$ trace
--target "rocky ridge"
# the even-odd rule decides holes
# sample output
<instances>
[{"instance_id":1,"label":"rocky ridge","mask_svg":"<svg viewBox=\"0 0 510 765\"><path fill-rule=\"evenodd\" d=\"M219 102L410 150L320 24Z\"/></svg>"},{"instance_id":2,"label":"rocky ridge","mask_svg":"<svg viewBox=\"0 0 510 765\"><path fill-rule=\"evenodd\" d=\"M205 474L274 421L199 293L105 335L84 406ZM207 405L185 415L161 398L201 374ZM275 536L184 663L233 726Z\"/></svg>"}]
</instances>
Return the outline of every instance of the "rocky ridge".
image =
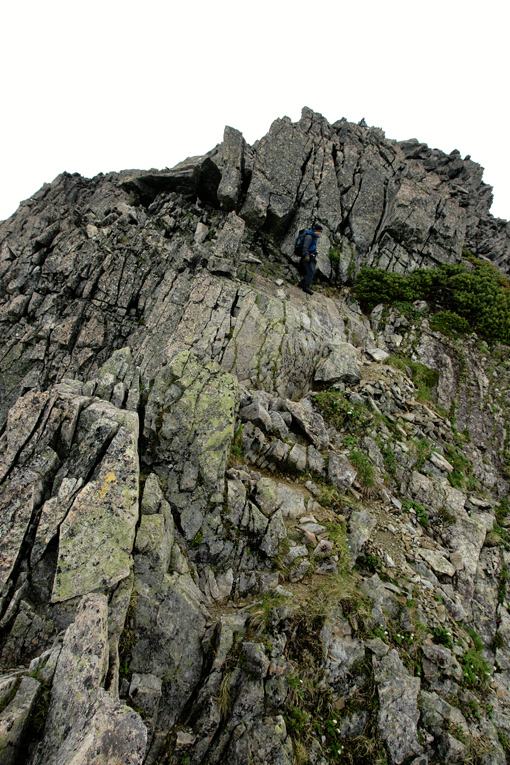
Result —
<instances>
[{"instance_id":1,"label":"rocky ridge","mask_svg":"<svg viewBox=\"0 0 510 765\"><path fill-rule=\"evenodd\" d=\"M63 174L22 206L0 229L0 318L4 335L0 363L0 455L1 592L0 763L82 763L362 763L507 762L510 736L507 492L508 347L483 343L476 335L452 338L430 329L427 304L415 305L411 315L380 304L366 317L345 286L363 263L400 271L462 260L466 248L507 268L508 225L489 216L490 194L477 164L414 142L390 142L382 132L341 121L333 125L306 109L299 123L278 119L267 136L251 148L229 127L222 145L169 171L127 172L88 179ZM326 227L319 259L323 285L311 299L296 289L291 246L296 229L314 217Z\"/></svg>"}]
</instances>

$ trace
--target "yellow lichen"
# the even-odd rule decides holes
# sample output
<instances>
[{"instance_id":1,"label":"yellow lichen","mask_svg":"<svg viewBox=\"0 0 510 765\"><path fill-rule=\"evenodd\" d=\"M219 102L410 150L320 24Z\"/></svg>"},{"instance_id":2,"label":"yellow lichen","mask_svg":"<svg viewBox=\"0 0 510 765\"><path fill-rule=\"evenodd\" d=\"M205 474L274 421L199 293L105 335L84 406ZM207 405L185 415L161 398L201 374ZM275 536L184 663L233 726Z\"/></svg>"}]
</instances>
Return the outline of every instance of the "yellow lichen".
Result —
<instances>
[{"instance_id":1,"label":"yellow lichen","mask_svg":"<svg viewBox=\"0 0 510 765\"><path fill-rule=\"evenodd\" d=\"M101 500L105 497L109 490L112 483L117 484L117 478L113 471L109 471L104 478L102 486L99 493Z\"/></svg>"}]
</instances>

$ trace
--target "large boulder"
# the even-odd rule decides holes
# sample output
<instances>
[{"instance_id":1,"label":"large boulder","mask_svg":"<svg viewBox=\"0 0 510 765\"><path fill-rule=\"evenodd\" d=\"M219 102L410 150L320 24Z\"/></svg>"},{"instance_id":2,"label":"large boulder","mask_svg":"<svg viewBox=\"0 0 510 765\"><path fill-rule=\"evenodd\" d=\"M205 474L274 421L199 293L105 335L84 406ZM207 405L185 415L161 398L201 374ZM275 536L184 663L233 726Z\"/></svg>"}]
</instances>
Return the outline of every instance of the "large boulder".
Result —
<instances>
[{"instance_id":1,"label":"large boulder","mask_svg":"<svg viewBox=\"0 0 510 765\"><path fill-rule=\"evenodd\" d=\"M315 381L332 384L338 382L343 382L350 385L355 385L359 383L361 379L361 373L358 363L357 352L355 348L348 343L342 343L332 347L331 352L328 356L319 362L315 372Z\"/></svg>"}]
</instances>

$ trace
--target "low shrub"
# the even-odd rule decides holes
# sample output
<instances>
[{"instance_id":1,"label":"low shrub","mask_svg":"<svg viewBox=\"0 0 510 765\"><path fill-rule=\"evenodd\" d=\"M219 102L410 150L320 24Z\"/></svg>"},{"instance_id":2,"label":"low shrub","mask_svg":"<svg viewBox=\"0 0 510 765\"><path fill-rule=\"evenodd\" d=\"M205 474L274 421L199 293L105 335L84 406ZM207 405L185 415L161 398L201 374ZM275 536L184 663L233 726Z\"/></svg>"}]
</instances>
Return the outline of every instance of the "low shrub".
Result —
<instances>
[{"instance_id":1,"label":"low shrub","mask_svg":"<svg viewBox=\"0 0 510 765\"><path fill-rule=\"evenodd\" d=\"M431 329L452 337L469 334L472 330L471 326L467 319L452 311L440 311L431 318L430 323Z\"/></svg>"},{"instance_id":2,"label":"low shrub","mask_svg":"<svg viewBox=\"0 0 510 765\"><path fill-rule=\"evenodd\" d=\"M448 333L476 331L486 339L510 343L510 284L496 266L469 254L472 267L469 271L463 264L444 264L436 269L418 269L405 276L380 269L363 267L355 280L354 293L365 311L371 311L378 303L391 304L411 302L417 300L425 300L438 312L431 319L431 325Z\"/></svg>"}]
</instances>

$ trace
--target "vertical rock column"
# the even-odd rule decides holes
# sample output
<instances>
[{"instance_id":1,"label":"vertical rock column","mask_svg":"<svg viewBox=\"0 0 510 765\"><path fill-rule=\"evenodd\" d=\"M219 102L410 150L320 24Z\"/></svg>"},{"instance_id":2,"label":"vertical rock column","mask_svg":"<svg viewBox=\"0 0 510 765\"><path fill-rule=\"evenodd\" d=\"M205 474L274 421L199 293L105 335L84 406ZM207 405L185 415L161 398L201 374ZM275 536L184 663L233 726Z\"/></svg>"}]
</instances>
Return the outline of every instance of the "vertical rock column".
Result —
<instances>
[{"instance_id":1,"label":"vertical rock column","mask_svg":"<svg viewBox=\"0 0 510 765\"><path fill-rule=\"evenodd\" d=\"M76 765L99 761L107 765L115 765L121 761L124 765L138 765L143 762L147 739L147 731L138 714L112 697L103 688L108 668L108 606L106 596L98 594L89 594L82 599L75 620L67 630L55 673L45 733L33 760L33 765L55 765L72 761Z\"/></svg>"}]
</instances>

